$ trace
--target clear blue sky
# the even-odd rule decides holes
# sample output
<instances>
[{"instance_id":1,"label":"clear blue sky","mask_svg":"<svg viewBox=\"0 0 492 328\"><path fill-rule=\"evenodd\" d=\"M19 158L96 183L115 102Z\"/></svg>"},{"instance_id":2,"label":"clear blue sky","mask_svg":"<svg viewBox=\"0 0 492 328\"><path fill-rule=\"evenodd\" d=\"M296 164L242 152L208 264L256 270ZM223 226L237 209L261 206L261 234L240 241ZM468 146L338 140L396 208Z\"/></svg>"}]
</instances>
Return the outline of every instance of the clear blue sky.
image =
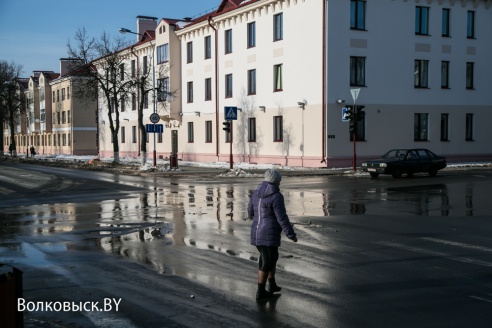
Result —
<instances>
[{"instance_id":1,"label":"clear blue sky","mask_svg":"<svg viewBox=\"0 0 492 328\"><path fill-rule=\"evenodd\" d=\"M0 60L5 60L23 66L23 77L29 77L34 70L51 70L59 73L59 59L67 56L67 46L68 39L72 41L76 31L83 26L91 37L99 37L103 31L115 36L123 36L118 31L121 26L136 31L136 16L141 15L162 18L176 18L193 17L202 15L215 9L220 5L221 0L147 0L141 1L129 0L85 0L81 1L67 0L0 0ZM136 35L127 34L125 37L132 41Z\"/></svg>"}]
</instances>

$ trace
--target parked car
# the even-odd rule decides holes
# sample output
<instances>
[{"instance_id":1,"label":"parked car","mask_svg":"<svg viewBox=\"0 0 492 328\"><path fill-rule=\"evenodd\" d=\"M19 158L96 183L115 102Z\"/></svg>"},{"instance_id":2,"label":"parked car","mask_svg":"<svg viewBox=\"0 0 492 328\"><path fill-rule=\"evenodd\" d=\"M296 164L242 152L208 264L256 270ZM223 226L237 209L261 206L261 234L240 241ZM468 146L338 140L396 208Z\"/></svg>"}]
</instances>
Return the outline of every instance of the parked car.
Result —
<instances>
[{"instance_id":1,"label":"parked car","mask_svg":"<svg viewBox=\"0 0 492 328\"><path fill-rule=\"evenodd\" d=\"M362 164L362 170L370 173L371 177L375 178L379 176L379 174L390 174L395 178L400 178L404 174L411 176L415 173L427 173L431 176L436 176L439 170L446 167L446 158L439 156L427 149L392 149L385 154L382 158L375 160L367 161Z\"/></svg>"}]
</instances>

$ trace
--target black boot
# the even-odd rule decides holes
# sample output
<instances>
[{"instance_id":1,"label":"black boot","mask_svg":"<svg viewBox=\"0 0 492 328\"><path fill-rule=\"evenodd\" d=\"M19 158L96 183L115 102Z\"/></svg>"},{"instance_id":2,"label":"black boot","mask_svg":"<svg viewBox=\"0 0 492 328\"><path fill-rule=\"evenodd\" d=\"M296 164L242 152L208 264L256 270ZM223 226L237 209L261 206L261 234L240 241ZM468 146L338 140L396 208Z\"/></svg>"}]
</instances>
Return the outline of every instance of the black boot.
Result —
<instances>
[{"instance_id":1,"label":"black boot","mask_svg":"<svg viewBox=\"0 0 492 328\"><path fill-rule=\"evenodd\" d=\"M276 278L268 278L269 286L269 287L268 291L272 293L279 292L281 291L281 287L277 286L275 279Z\"/></svg>"},{"instance_id":2,"label":"black boot","mask_svg":"<svg viewBox=\"0 0 492 328\"><path fill-rule=\"evenodd\" d=\"M258 283L258 289L256 295L256 299L258 300L262 299L266 299L274 297L274 296L273 292L267 291L265 288L265 284L262 284Z\"/></svg>"}]
</instances>

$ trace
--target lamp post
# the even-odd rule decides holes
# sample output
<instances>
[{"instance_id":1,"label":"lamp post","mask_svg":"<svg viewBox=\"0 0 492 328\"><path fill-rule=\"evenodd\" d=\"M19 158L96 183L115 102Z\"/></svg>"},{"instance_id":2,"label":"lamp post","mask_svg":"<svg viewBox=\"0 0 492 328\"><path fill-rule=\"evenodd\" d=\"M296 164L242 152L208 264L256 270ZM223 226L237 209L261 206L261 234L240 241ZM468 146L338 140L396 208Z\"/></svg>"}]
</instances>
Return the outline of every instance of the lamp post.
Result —
<instances>
[{"instance_id":1,"label":"lamp post","mask_svg":"<svg viewBox=\"0 0 492 328\"><path fill-rule=\"evenodd\" d=\"M151 41L150 41L152 48L152 91L153 109L153 113L157 112L156 104L155 83L155 64L154 60L155 52L155 44ZM120 28L119 31L121 34L129 33L137 35L144 36L144 35L130 30L125 28ZM153 166L156 167L156 135L154 132L154 140L153 161Z\"/></svg>"}]
</instances>

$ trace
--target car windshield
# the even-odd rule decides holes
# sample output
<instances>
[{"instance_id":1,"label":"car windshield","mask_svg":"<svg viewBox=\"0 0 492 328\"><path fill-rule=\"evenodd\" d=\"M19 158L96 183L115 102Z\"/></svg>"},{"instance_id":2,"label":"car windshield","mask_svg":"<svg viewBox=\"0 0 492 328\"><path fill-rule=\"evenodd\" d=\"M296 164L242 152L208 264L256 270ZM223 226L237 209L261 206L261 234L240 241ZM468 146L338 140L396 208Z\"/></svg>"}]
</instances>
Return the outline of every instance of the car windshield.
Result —
<instances>
[{"instance_id":1,"label":"car windshield","mask_svg":"<svg viewBox=\"0 0 492 328\"><path fill-rule=\"evenodd\" d=\"M388 159L393 159L398 158L396 159L401 159L405 158L406 152L407 154L407 149L393 149L395 150L391 150L384 155L383 158Z\"/></svg>"}]
</instances>

